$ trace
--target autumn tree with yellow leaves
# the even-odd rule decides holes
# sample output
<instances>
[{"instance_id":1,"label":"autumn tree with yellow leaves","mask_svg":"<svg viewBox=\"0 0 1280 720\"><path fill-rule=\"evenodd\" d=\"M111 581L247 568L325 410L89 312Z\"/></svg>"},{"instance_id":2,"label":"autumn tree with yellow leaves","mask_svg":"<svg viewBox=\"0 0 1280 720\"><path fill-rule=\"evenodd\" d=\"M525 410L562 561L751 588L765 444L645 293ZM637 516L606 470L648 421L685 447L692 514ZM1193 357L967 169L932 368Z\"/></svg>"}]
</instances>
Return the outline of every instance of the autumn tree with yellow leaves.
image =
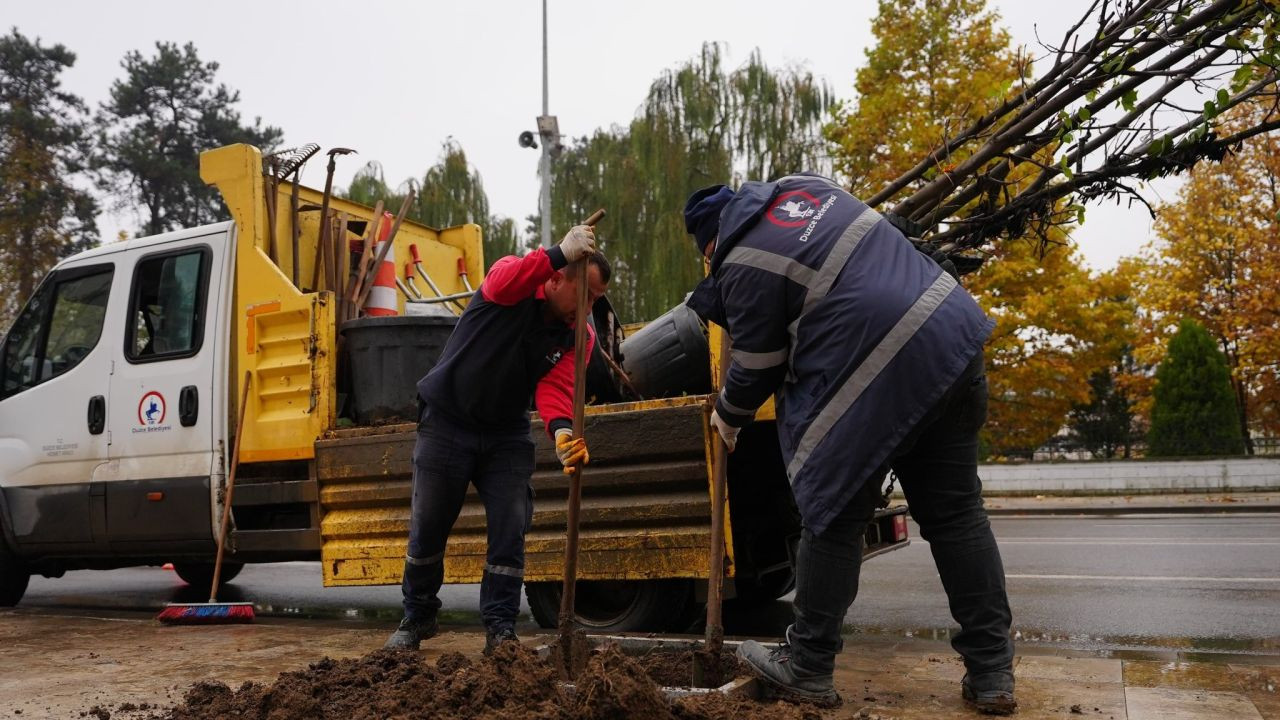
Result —
<instances>
[{"instance_id":1,"label":"autumn tree with yellow leaves","mask_svg":"<svg viewBox=\"0 0 1280 720\"><path fill-rule=\"evenodd\" d=\"M840 109L827 129L836 168L856 196L868 197L940 147L946 138L991 111L1031 70L1028 60L1010 47L1010 38L984 0L881 0L873 26L876 42L856 77L857 101ZM1005 241L988 250L987 264L964 283L998 324L985 349L991 397L984 440L992 455L1027 455L1059 431L1072 407L1089 399L1089 376L1117 355L1115 326L1123 323L1124 309L1104 300L1074 245L1061 228L1053 230L1047 246L1040 238ZM895 197L907 195L963 159L963 150L896 193Z\"/></svg>"},{"instance_id":2,"label":"autumn tree with yellow leaves","mask_svg":"<svg viewBox=\"0 0 1280 720\"><path fill-rule=\"evenodd\" d=\"M1237 405L1238 421L1248 452L1253 452L1250 431L1271 436L1280 433L1280 190L1280 139L1269 133L1249 139L1220 163L1200 163L1192 170L1176 201L1160 208L1156 227L1158 239L1144 251L1139 283L1141 303L1150 314L1147 333L1138 350L1139 357L1154 365L1162 358L1170 337L1183 319L1194 319L1204 326L1226 358ZM1242 105L1223 122L1228 132L1273 120L1280 112L1272 103Z\"/></svg>"}]
</instances>

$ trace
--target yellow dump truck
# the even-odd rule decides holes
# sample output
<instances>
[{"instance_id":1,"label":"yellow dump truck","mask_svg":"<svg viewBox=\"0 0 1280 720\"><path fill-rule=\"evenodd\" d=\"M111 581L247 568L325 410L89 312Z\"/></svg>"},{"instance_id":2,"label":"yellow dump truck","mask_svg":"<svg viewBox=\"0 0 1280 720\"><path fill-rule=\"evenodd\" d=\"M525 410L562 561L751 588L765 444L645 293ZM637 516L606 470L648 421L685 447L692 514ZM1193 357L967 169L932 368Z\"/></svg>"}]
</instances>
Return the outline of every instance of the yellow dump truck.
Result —
<instances>
[{"instance_id":1,"label":"yellow dump truck","mask_svg":"<svg viewBox=\"0 0 1280 720\"><path fill-rule=\"evenodd\" d=\"M220 191L232 221L107 245L62 261L45 278L5 338L0 358L0 606L19 602L30 575L170 562L189 583L209 583L243 378L250 378L233 503L234 528L224 578L250 562L321 559L326 586L399 584L408 533L413 423L358 420L359 373L378 366L339 330L352 312L349 296L362 239L372 234L373 209L334 197L322 219L323 193L282 179L256 148L237 144L202 154L201 177ZM705 593L710 539L710 395L593 404L586 412L593 459L584 476L577 607L582 623L598 630L672 629L689 619ZM770 407L765 407L730 459L725 572L728 596L745 600L779 598L793 587L791 555L800 528L779 452ZM536 418L535 514L527 545L526 583L531 612L542 625L554 625L559 602L567 487L551 446ZM400 269L415 251L439 294L456 297L455 313L484 276L480 228L474 224L440 230L405 221L391 243ZM478 583L485 562L485 524L482 505L471 493L446 550L446 583ZM867 554L884 552L906 544L905 508L883 511L868 530ZM618 359L621 327L598 308L595 319L603 351ZM414 386L380 388L412 406ZM396 292L397 312L425 308ZM432 303L430 317L447 317L447 303ZM329 221L329 253L320 235Z\"/></svg>"}]
</instances>

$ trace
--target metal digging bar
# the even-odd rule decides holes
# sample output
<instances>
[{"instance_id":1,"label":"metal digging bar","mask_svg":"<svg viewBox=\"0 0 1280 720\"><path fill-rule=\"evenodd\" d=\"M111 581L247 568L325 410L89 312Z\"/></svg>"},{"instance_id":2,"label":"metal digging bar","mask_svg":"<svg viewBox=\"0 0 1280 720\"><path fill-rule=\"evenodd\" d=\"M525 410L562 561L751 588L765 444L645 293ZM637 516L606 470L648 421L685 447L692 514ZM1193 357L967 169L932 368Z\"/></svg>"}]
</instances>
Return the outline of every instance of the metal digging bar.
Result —
<instances>
[{"instance_id":1,"label":"metal digging bar","mask_svg":"<svg viewBox=\"0 0 1280 720\"><path fill-rule=\"evenodd\" d=\"M577 464L572 468L567 506L567 521L564 578L559 619L559 645L565 667L566 678L573 679L575 654L574 639L575 596L579 539L579 522L583 465ZM573 438L583 438L585 419L587 328L589 305L588 272L589 263L585 257L567 270L576 274L578 292L575 321L574 396ZM599 209L582 224L592 227L605 216L605 209Z\"/></svg>"}]
</instances>

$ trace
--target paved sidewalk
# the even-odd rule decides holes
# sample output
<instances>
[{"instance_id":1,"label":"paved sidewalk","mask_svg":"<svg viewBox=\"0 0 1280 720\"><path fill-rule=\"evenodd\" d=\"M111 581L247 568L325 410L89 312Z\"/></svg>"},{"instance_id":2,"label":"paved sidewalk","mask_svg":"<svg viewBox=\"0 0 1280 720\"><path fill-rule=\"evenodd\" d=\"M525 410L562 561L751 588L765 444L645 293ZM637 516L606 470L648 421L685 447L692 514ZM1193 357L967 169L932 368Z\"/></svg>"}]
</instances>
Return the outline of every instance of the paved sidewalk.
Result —
<instances>
[{"instance_id":1,"label":"paved sidewalk","mask_svg":"<svg viewBox=\"0 0 1280 720\"><path fill-rule=\"evenodd\" d=\"M1126 514L1280 512L1280 493L1240 493L1218 494L1178 493L1172 494L1102 495L1098 496L1057 496L1045 495L1023 496L984 496L988 513L1001 515L1028 514Z\"/></svg>"},{"instance_id":2,"label":"paved sidewalk","mask_svg":"<svg viewBox=\"0 0 1280 720\"><path fill-rule=\"evenodd\" d=\"M191 682L218 678L233 687L245 681L271 682L280 671L301 669L325 655L336 658L362 655L380 646L388 630L358 629L300 621L271 619L254 624L213 627L163 627L144 617L96 618L19 612L0 611L0 719L103 717L103 711L116 720L146 717L154 708L175 705ZM1129 661L1078 656L1029 654L1019 657L1015 668L1022 719L1089 717L1107 720L1237 720L1280 719L1280 655L1270 665ZM913 641L886 642L854 636L838 660L836 683L846 702L842 708L823 715L831 720L862 718L940 720L981 717L963 707L958 692L963 668L955 657L938 652L936 645ZM484 641L480 632L447 632L423 645L428 658L450 650L478 655ZM126 703L151 708L132 711Z\"/></svg>"}]
</instances>

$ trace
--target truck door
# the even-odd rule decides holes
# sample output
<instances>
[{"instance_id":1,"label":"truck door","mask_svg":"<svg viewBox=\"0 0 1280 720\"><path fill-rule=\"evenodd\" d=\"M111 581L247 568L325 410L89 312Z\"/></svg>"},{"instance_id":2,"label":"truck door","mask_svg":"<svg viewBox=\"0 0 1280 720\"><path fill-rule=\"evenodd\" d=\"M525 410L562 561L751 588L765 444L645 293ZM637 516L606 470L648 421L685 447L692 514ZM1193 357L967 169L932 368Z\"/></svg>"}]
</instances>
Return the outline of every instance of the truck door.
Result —
<instances>
[{"instance_id":1,"label":"truck door","mask_svg":"<svg viewBox=\"0 0 1280 720\"><path fill-rule=\"evenodd\" d=\"M106 423L108 409L107 382L112 362L111 321L121 298L110 303L116 271L113 263L100 262L59 269L45 279L12 326L0 351L0 485L7 524L19 544L38 553L86 550L103 539L101 521L95 526L90 487L95 470L107 460L109 440Z\"/></svg>"},{"instance_id":2,"label":"truck door","mask_svg":"<svg viewBox=\"0 0 1280 720\"><path fill-rule=\"evenodd\" d=\"M161 544L167 553L202 552L212 547L210 482L224 404L215 401L217 354L227 352L218 339L221 285L227 253L227 226L221 226L215 232L137 249L128 286L123 339L110 385L109 427L112 434L110 473L100 474L105 480L107 534L114 553L151 553Z\"/></svg>"}]
</instances>

